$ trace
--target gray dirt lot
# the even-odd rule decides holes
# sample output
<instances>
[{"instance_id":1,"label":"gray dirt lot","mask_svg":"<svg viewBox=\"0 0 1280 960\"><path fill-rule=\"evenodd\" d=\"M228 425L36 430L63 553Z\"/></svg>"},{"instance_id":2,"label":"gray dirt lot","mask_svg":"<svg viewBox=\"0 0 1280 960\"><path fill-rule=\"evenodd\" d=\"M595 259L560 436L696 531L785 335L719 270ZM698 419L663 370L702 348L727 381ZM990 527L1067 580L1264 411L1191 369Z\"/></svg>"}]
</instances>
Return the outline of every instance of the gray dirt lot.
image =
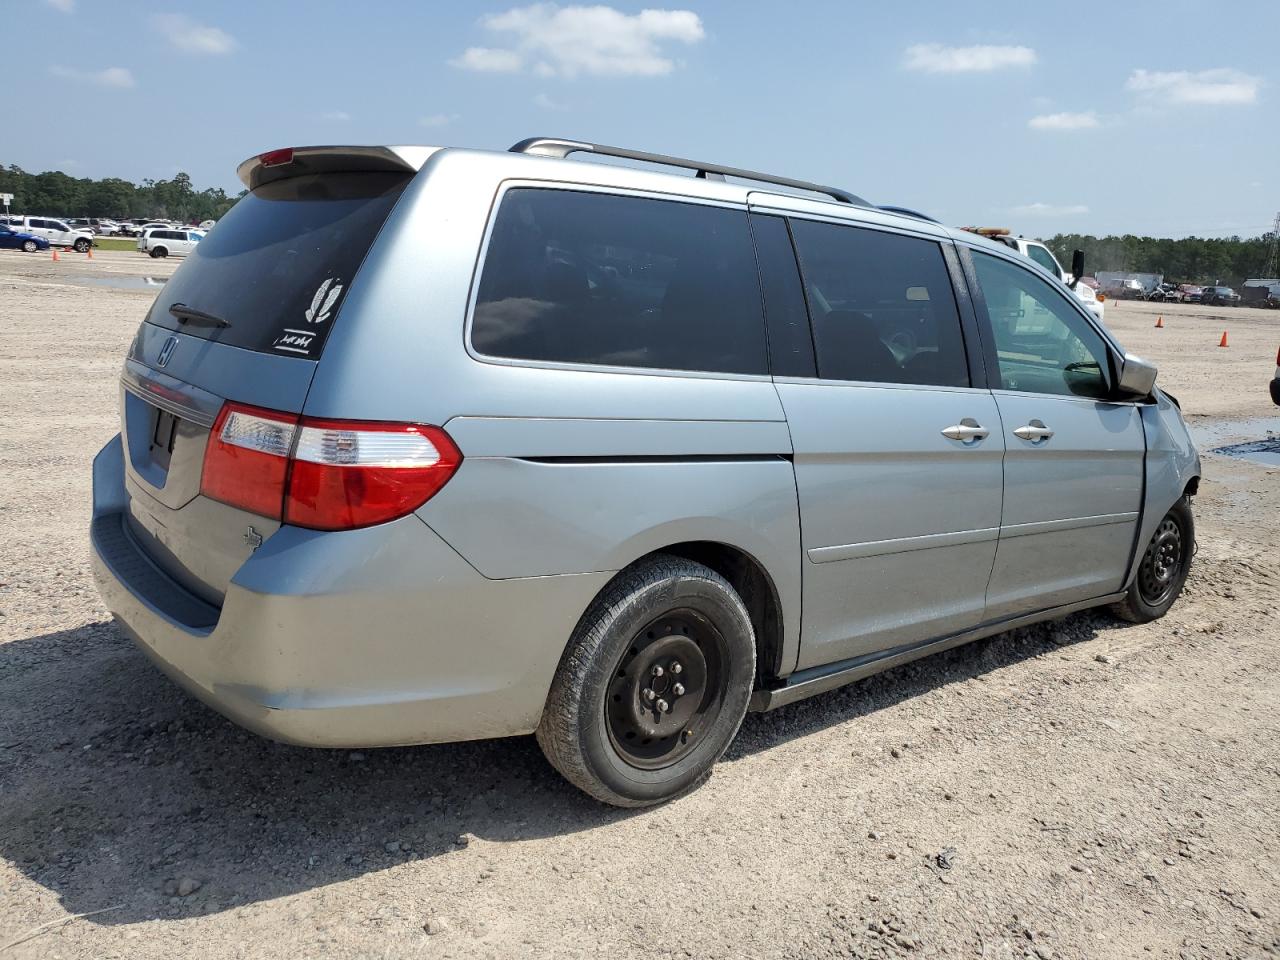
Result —
<instances>
[{"instance_id":1,"label":"gray dirt lot","mask_svg":"<svg viewBox=\"0 0 1280 960\"><path fill-rule=\"evenodd\" d=\"M1165 620L1138 628L1098 611L979 642L766 716L753 715L709 784L692 796L646 813L611 811L581 796L552 773L531 739L347 753L284 747L244 733L174 688L113 628L89 578L86 541L91 456L116 430L117 368L153 293L72 285L74 277L166 275L174 267L127 253L62 258L0 253L0 960L22 957L897 957L1256 957L1280 955L1280 562L1280 471L1209 454L1197 503L1199 553L1185 595ZM1108 322L1134 351L1150 356L1193 420L1225 439L1255 437L1278 412L1265 394L1280 341L1280 312L1109 304Z\"/></svg>"}]
</instances>

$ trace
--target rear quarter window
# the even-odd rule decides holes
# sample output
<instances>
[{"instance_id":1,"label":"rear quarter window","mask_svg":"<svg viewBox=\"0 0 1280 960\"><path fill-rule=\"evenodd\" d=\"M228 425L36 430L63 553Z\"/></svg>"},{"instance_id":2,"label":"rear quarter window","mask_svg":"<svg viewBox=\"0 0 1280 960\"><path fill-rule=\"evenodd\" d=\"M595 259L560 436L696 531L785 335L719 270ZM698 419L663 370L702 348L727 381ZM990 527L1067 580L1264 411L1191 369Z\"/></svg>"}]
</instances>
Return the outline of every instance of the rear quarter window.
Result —
<instances>
[{"instance_id":1,"label":"rear quarter window","mask_svg":"<svg viewBox=\"0 0 1280 960\"><path fill-rule=\"evenodd\" d=\"M200 239L158 296L147 318L153 324L240 348L286 356L319 358L347 291L379 231L412 176L406 173L334 173L306 175L266 184L246 195L220 220L218 230ZM168 310L178 303L228 321L228 327L183 325ZM152 231L154 238L176 231Z\"/></svg>"},{"instance_id":2,"label":"rear quarter window","mask_svg":"<svg viewBox=\"0 0 1280 960\"><path fill-rule=\"evenodd\" d=\"M483 355L513 359L747 374L768 373L761 297L746 212L692 203L556 189L518 188L507 191L497 212L481 274L471 332L472 346Z\"/></svg>"}]
</instances>

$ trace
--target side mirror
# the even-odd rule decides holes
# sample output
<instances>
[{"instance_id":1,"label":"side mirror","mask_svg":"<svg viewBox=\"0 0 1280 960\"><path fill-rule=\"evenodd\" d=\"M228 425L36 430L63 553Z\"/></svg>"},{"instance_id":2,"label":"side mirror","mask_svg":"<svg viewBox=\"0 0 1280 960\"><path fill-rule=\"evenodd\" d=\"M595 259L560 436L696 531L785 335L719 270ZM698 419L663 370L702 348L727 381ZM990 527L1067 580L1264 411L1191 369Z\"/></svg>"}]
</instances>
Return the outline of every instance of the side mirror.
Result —
<instances>
[{"instance_id":1,"label":"side mirror","mask_svg":"<svg viewBox=\"0 0 1280 960\"><path fill-rule=\"evenodd\" d=\"M1132 354L1126 353L1121 360L1118 389L1119 394L1127 397L1142 398L1149 396L1153 390L1158 372L1156 366Z\"/></svg>"},{"instance_id":2,"label":"side mirror","mask_svg":"<svg viewBox=\"0 0 1280 960\"><path fill-rule=\"evenodd\" d=\"M1084 255L1084 251L1078 249L1073 252L1071 272L1072 278L1069 285L1074 290L1083 275L1085 267Z\"/></svg>"}]
</instances>

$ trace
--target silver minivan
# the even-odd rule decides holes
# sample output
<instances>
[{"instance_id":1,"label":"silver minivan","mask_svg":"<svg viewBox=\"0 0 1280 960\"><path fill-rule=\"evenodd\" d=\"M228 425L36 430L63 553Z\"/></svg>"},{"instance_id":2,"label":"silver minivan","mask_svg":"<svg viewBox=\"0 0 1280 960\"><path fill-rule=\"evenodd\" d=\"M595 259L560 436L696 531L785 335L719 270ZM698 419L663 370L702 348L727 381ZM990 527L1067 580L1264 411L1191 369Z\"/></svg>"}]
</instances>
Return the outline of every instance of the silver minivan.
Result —
<instances>
[{"instance_id":1,"label":"silver minivan","mask_svg":"<svg viewBox=\"0 0 1280 960\"><path fill-rule=\"evenodd\" d=\"M738 169L571 141L532 139L503 152L427 147L315 147L270 151L238 168L249 191L169 279L134 338L121 375L121 430L95 458L92 556L100 592L122 627L171 678L240 725L285 742L330 747L400 745L535 733L549 761L574 784L608 804L642 807L680 795L706 780L750 709L768 710L973 639L1103 604L1133 622L1162 617L1182 589L1195 544L1191 507L1201 467L1176 403L1053 276L1007 247L835 188Z\"/></svg>"}]
</instances>

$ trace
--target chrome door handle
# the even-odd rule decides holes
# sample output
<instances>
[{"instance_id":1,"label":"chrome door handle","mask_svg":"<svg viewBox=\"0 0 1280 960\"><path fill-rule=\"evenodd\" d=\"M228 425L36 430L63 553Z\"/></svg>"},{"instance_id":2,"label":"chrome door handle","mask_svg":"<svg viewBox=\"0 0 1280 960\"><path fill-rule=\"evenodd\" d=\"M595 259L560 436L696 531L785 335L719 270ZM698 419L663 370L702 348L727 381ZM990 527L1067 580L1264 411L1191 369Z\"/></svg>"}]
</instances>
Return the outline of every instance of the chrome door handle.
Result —
<instances>
[{"instance_id":1,"label":"chrome door handle","mask_svg":"<svg viewBox=\"0 0 1280 960\"><path fill-rule=\"evenodd\" d=\"M963 442L968 445L972 445L985 438L989 435L989 430L981 426L972 418L964 418L957 424L946 427L940 433L945 437Z\"/></svg>"},{"instance_id":2,"label":"chrome door handle","mask_svg":"<svg viewBox=\"0 0 1280 960\"><path fill-rule=\"evenodd\" d=\"M1018 427L1013 430L1014 435L1033 444L1039 444L1045 442L1054 435L1054 431L1046 426L1041 420L1033 419L1028 424Z\"/></svg>"}]
</instances>

